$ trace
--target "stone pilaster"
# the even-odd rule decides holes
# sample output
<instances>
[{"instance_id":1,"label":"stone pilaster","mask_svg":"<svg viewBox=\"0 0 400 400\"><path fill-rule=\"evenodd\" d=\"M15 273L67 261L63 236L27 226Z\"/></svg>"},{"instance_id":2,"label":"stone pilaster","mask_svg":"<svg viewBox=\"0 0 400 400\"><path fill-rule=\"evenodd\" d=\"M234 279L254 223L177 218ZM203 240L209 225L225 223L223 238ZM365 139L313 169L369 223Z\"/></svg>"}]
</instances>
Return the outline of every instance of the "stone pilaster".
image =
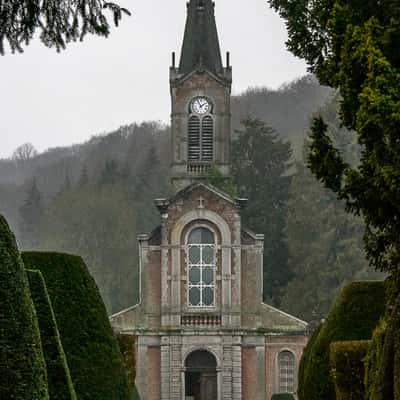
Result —
<instances>
[{"instance_id":1,"label":"stone pilaster","mask_svg":"<svg viewBox=\"0 0 400 400\"><path fill-rule=\"evenodd\" d=\"M220 383L222 386L222 400L231 400L232 398L232 337L227 337L223 339L222 365L222 378Z\"/></svg>"},{"instance_id":2,"label":"stone pilaster","mask_svg":"<svg viewBox=\"0 0 400 400\"><path fill-rule=\"evenodd\" d=\"M171 371L170 362L170 350L169 337L162 337L161 340L161 400L169 400L170 386L170 369Z\"/></svg>"},{"instance_id":3,"label":"stone pilaster","mask_svg":"<svg viewBox=\"0 0 400 400\"><path fill-rule=\"evenodd\" d=\"M169 400L181 400L182 396L182 389L183 385L182 378L182 350L181 337L171 337L170 341L171 345L170 350L170 396Z\"/></svg>"},{"instance_id":4,"label":"stone pilaster","mask_svg":"<svg viewBox=\"0 0 400 400\"><path fill-rule=\"evenodd\" d=\"M242 360L241 341L241 337L234 337L232 345L232 400L242 400Z\"/></svg>"}]
</instances>

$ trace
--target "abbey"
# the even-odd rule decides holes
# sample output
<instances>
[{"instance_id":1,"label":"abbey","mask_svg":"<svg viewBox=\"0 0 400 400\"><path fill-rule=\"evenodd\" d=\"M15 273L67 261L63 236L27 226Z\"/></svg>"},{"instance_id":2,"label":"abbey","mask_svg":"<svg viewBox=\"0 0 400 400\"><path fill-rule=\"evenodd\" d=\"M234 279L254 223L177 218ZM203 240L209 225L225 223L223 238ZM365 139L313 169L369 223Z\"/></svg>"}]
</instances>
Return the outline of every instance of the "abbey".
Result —
<instances>
[{"instance_id":1,"label":"abbey","mask_svg":"<svg viewBox=\"0 0 400 400\"><path fill-rule=\"evenodd\" d=\"M247 200L235 198L206 183L211 168L218 169L223 178L230 175L231 113L230 109L232 73L228 54L225 67L222 61L214 13L214 3L210 0L191 0L187 5L188 13L184 39L179 65L175 65L175 55L170 70L170 83L172 104L171 161L172 182L176 193L172 198L155 200L160 213L160 226L151 233L139 237L141 284L141 303L112 316L111 321L115 331L136 336L137 386L141 400L270 400L274 393L296 393L297 374L300 358L307 339L307 323L263 303L263 247L265 238L252 232L242 225L241 212Z\"/></svg>"}]
</instances>

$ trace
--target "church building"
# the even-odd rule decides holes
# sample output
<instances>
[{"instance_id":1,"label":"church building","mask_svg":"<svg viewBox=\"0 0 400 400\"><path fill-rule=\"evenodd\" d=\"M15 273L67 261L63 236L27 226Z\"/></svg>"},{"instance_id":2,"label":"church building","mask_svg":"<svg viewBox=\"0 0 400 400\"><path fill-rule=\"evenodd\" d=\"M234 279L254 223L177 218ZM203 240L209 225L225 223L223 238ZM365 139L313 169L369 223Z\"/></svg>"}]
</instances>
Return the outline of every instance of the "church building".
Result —
<instances>
[{"instance_id":1,"label":"church building","mask_svg":"<svg viewBox=\"0 0 400 400\"><path fill-rule=\"evenodd\" d=\"M137 387L141 400L270 400L274 393L296 393L299 362L307 339L307 323L283 312L263 302L263 246L268 237L254 233L241 224L241 211L246 205L247 199L235 198L206 182L211 168L217 169L224 178L230 176L231 108L232 71L228 53L223 66L215 19L214 2L210 0L191 0L187 5L187 19L183 44L179 64L175 63L174 54L170 71L170 84L172 104L171 120L171 177L175 193L172 197L155 200L160 216L160 225L151 234L139 236L140 260L140 303L111 317L111 322L115 331L136 336Z\"/></svg>"}]
</instances>

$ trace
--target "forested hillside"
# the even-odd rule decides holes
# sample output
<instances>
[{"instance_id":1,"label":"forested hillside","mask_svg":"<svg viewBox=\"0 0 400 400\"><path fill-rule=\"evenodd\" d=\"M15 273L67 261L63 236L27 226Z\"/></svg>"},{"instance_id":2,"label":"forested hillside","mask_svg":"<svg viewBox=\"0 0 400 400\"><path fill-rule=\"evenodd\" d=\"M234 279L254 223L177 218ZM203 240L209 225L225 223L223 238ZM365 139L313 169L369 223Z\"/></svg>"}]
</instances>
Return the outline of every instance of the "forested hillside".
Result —
<instances>
[{"instance_id":1,"label":"forested hillside","mask_svg":"<svg viewBox=\"0 0 400 400\"><path fill-rule=\"evenodd\" d=\"M159 216L152 199L169 195L169 128L154 121L139 125L135 124L122 127L113 133L98 135L82 145L48 150L42 154L17 152L12 160L0 160L0 212L6 216L16 234L21 248L63 251L81 255L85 260L100 289L109 312L116 312L138 301L138 258L137 235L152 230L158 222ZM304 166L303 144L307 134L310 116L322 108L330 123L331 135L336 142L347 143L355 138L347 131L340 128L337 117L337 100L331 91L319 85L310 75L274 91L263 88L251 89L233 98L232 105L235 139L243 137L245 130L240 121L246 118L257 118L272 128L268 139L277 145L258 148L258 157L268 163L274 156L273 147L282 153L282 169L276 169L274 173L264 172L266 180L240 183L239 175L243 173L238 158L233 160L236 182L249 198L249 211L243 216L250 227L273 238L268 241L266 265L267 300L307 319L326 314L337 289L350 279L368 275L361 242L363 226L359 220L344 213L343 205L321 187ZM358 149L354 144L347 156L357 162ZM264 199L269 190L272 200L267 204ZM272 230L270 215L276 219ZM299 301L299 294L304 294L304 301ZM264 217L257 220L257 212ZM273 185L283 181L285 185ZM255 190L262 186L264 191Z\"/></svg>"}]
</instances>

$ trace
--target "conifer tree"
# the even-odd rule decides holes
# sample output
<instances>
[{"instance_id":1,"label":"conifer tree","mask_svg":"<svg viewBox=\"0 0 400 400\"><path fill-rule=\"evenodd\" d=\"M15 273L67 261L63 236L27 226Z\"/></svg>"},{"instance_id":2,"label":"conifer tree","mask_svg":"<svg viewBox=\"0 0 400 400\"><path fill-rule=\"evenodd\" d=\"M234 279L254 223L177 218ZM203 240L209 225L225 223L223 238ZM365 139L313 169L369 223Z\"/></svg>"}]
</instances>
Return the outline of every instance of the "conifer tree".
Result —
<instances>
[{"instance_id":1,"label":"conifer tree","mask_svg":"<svg viewBox=\"0 0 400 400\"><path fill-rule=\"evenodd\" d=\"M89 182L89 178L88 171L86 164L84 164L84 165L81 172L78 183L78 187L82 187L86 186Z\"/></svg>"},{"instance_id":2,"label":"conifer tree","mask_svg":"<svg viewBox=\"0 0 400 400\"><path fill-rule=\"evenodd\" d=\"M270 5L286 20L289 36L287 46L295 55L305 59L321 83L339 89L342 97L340 114L343 125L356 131L361 150L360 165L356 168L346 161L327 133L328 126L322 117L317 117L312 126L312 144L309 159L310 166L314 174L329 188L345 201L349 210L357 215L363 215L367 227L364 241L369 261L376 268L391 273L396 282L395 295L400 292L400 242L399 238L400 224L400 144L399 140L400 62L398 49L400 44L400 9L398 0L379 1L337 0L305 1L290 0L269 0Z\"/></svg>"},{"instance_id":3,"label":"conifer tree","mask_svg":"<svg viewBox=\"0 0 400 400\"><path fill-rule=\"evenodd\" d=\"M26 193L25 201L19 210L20 216L20 246L25 249L33 249L38 247L39 243L39 228L44 211L42 197L37 185L36 178L34 177Z\"/></svg>"},{"instance_id":4,"label":"conifer tree","mask_svg":"<svg viewBox=\"0 0 400 400\"><path fill-rule=\"evenodd\" d=\"M232 158L232 169L234 180L240 195L249 199L248 205L243 212L243 223L257 233L265 234L264 265L264 298L271 301L278 306L285 286L292 277L292 273L288 269L288 251L285 227L288 193L290 181L289 169L292 152L290 144L281 140L274 130L258 119L247 119L242 122L244 130L238 132L238 139L233 143Z\"/></svg>"},{"instance_id":5,"label":"conifer tree","mask_svg":"<svg viewBox=\"0 0 400 400\"><path fill-rule=\"evenodd\" d=\"M5 54L5 44L9 45L12 51L22 51L24 45L28 45L38 30L41 42L48 47L54 47L58 50L64 49L69 42L81 40L88 34L94 34L107 37L110 32L110 25L106 17L105 10L109 10L116 26L122 18L122 14L130 14L129 11L119 6L115 3L102 0L79 0L67 3L60 0L8 0L0 2L0 55Z\"/></svg>"}]
</instances>

